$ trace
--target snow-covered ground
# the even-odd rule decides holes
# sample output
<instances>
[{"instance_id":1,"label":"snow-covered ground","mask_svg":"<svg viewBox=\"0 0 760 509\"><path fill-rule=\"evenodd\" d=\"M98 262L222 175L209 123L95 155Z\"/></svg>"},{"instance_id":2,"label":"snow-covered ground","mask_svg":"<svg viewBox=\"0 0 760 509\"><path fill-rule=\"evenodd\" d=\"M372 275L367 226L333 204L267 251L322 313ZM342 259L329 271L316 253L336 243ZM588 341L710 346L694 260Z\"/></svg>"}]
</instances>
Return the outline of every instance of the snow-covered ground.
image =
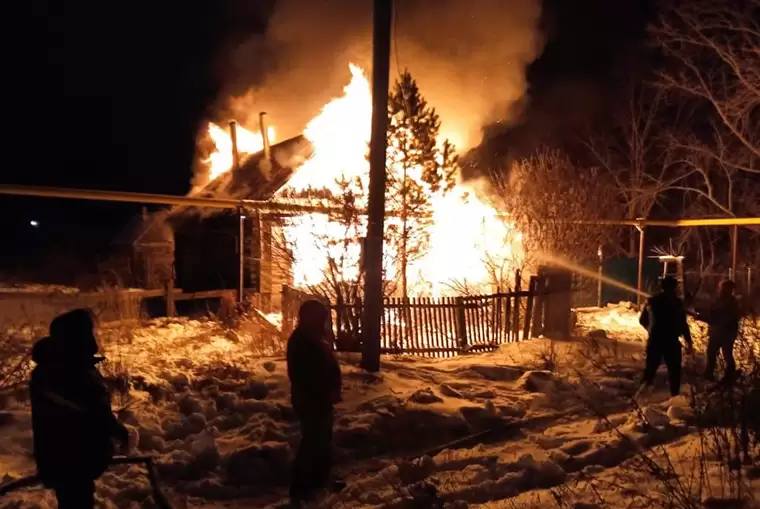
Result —
<instances>
[{"instance_id":1,"label":"snow-covered ground","mask_svg":"<svg viewBox=\"0 0 760 509\"><path fill-rule=\"evenodd\" d=\"M708 483L714 491L726 485L720 463L708 453L705 461L695 461L705 451L703 439L691 422L692 412L686 397L669 400L662 373L656 390L644 398L638 411L631 400L642 365L643 349L634 311L617 306L614 319L608 309L577 313L580 330L606 330L608 337L582 337L569 341L533 340L507 345L492 353L445 359L387 357L378 375L361 372L357 356L340 355L344 378L344 401L337 409L334 441L337 473L349 482L344 492L326 498L320 507L355 508L438 507L429 492L448 507L514 508L533 507L666 507L668 493L682 496ZM225 332L215 323L176 319L158 321L134 331L110 331L106 340L110 374L130 373L131 390L115 400L117 406L127 406L121 417L130 426L136 453L156 456L161 480L177 506L210 509L226 507L276 507L284 496L298 432L291 409L284 359L280 356L262 357L259 353L277 345L262 345L245 334ZM0 403L0 474L7 480L32 473L30 420L24 390ZM132 508L151 507L147 478L140 466L112 468L98 483L98 495L104 507ZM51 494L39 488L16 492L0 501L0 508L56 507ZM456 440L490 429L498 430L457 444ZM754 478L744 480L751 491L760 488ZM686 369L687 382L694 381L692 370Z\"/></svg>"},{"instance_id":2,"label":"snow-covered ground","mask_svg":"<svg viewBox=\"0 0 760 509\"><path fill-rule=\"evenodd\" d=\"M639 324L639 313L634 304L629 302L620 302L622 303L610 304L602 308L596 307L579 308L575 309L577 331L581 333L587 333L597 330L604 330L608 336L614 337L619 340L640 341L646 341L646 332Z\"/></svg>"}]
</instances>

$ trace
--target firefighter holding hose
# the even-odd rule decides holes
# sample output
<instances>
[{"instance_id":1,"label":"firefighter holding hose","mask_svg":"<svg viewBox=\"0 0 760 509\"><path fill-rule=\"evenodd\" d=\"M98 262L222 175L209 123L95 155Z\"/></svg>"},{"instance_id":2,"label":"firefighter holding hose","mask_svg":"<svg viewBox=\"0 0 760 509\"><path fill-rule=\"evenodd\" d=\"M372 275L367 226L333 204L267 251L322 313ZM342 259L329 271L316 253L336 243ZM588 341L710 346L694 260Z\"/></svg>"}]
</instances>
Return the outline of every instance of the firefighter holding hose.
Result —
<instances>
[{"instance_id":1,"label":"firefighter holding hose","mask_svg":"<svg viewBox=\"0 0 760 509\"><path fill-rule=\"evenodd\" d=\"M656 373L660 365L664 362L668 369L670 392L672 397L678 396L680 392L682 360L682 347L680 341L680 336L685 339L688 354L693 350L693 344L687 321L687 313L684 303L677 293L678 283L677 279L671 276L664 276L661 281L661 292L648 299L646 305L641 314L639 322L649 333L646 349L646 363L643 377L636 397L653 384Z\"/></svg>"}]
</instances>

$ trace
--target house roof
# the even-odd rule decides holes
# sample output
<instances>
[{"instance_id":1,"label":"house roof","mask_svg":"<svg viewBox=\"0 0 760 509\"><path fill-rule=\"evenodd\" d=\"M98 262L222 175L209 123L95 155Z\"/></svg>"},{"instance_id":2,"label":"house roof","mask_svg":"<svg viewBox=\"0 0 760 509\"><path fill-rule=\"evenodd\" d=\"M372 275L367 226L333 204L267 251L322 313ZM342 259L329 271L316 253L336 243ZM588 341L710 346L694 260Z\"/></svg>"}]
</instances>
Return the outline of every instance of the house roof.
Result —
<instances>
[{"instance_id":1,"label":"house roof","mask_svg":"<svg viewBox=\"0 0 760 509\"><path fill-rule=\"evenodd\" d=\"M243 160L237 169L223 173L200 189L191 194L195 197L236 199L241 200L269 200L287 183L293 174L312 154L312 145L304 136L300 135L271 146L271 168L265 173L263 152L253 153ZM173 237L170 226L178 226L193 217L197 220L234 211L219 209L209 209L186 206L179 206L166 210L135 216L125 228L117 235L114 244L118 246L135 246L141 243L173 243Z\"/></svg>"},{"instance_id":2,"label":"house roof","mask_svg":"<svg viewBox=\"0 0 760 509\"><path fill-rule=\"evenodd\" d=\"M195 197L235 199L244 200L269 200L287 183L297 168L301 166L312 154L312 145L304 136L300 135L271 146L271 168L267 171L263 152L259 152L249 155L236 169L223 173L200 189L191 194ZM170 219L198 215L208 216L226 212L219 209L202 210L196 207L180 206L173 208L169 214Z\"/></svg>"}]
</instances>

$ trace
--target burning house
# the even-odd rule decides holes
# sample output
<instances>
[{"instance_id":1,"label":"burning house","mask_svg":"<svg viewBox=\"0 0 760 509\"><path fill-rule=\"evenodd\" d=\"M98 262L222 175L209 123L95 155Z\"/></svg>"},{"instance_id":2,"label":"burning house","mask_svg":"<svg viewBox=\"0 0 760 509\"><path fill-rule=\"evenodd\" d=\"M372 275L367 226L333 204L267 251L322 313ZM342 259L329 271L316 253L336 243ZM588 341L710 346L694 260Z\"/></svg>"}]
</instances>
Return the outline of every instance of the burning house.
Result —
<instances>
[{"instance_id":1,"label":"burning house","mask_svg":"<svg viewBox=\"0 0 760 509\"><path fill-rule=\"evenodd\" d=\"M248 296L252 297L258 308L265 312L280 309L278 300L282 285L290 282L287 257L278 255L281 249L276 242L278 226L283 216L269 211L214 209L204 209L193 207L177 207L168 213L167 220L174 232L175 252L175 285L185 291L204 291L222 289L238 289L241 285ZM222 173L193 195L198 197L264 201L272 199L276 192L284 186L299 166L311 156L312 146L303 136L297 136L253 154L229 171Z\"/></svg>"},{"instance_id":2,"label":"burning house","mask_svg":"<svg viewBox=\"0 0 760 509\"><path fill-rule=\"evenodd\" d=\"M177 298L211 298L241 290L248 301L262 314L278 322L284 336L292 324L297 303L306 296L320 295L336 304L337 336L356 346L361 312L361 240L365 234L369 164L367 158L372 111L370 85L360 68L351 65L351 79L340 96L332 100L306 125L303 134L269 146L273 130L268 128L265 136L239 128L228 130L211 123L207 130L217 149L206 161L211 181L192 192L191 197L225 199L240 204L241 209L216 209L183 205L166 212L163 222L173 231L175 288L185 292ZM473 347L490 349L495 343L529 335L531 317L530 304L520 302L526 292L509 293L509 288L520 290L516 270L523 261L522 238L514 225L485 200L486 190L476 182L464 182L459 174L452 187L425 190L430 210L419 225L426 230L420 255L402 265L392 235L385 239L383 265L387 286L383 325L385 351L413 350L430 354L449 354ZM403 174L421 182L421 167L405 168L393 158L388 158L389 181ZM386 218L387 230L398 229L400 218L392 214ZM398 292L401 277L406 291ZM246 208L246 200L257 202ZM534 295L533 282L527 292Z\"/></svg>"},{"instance_id":3,"label":"burning house","mask_svg":"<svg viewBox=\"0 0 760 509\"><path fill-rule=\"evenodd\" d=\"M308 291L323 284L328 277L357 282L359 275L360 239L363 235L364 222L360 217L350 233L332 217L320 213L282 214L264 206L256 210L225 210L182 206L167 212L164 221L173 231L175 286L186 292L244 289L258 309L267 313L280 311L279 297L284 284ZM287 202L305 205L324 204L324 196L339 201L344 191L338 181L357 183L356 209L360 210L367 204L361 190L367 188L368 172L367 150L371 119L371 96L369 84L360 68L351 65L352 78L341 95L325 105L321 113L308 123L303 134L271 146L267 141L275 134L270 127L265 136L239 128L230 133L212 123L208 131L217 148L207 161L211 181L193 192L191 196L224 199ZM509 281L522 253L520 233L488 204L480 200L478 186L460 180L452 191L430 194L432 214L424 254L408 264L409 296L456 296L465 286L468 293L496 291L504 285L498 279L505 275ZM386 279L398 278L398 270L393 261L394 245L386 244Z\"/></svg>"},{"instance_id":4,"label":"burning house","mask_svg":"<svg viewBox=\"0 0 760 509\"><path fill-rule=\"evenodd\" d=\"M168 284L185 292L205 292L223 290L237 291L242 287L246 296L263 312L279 311L282 284L291 284L289 258L276 240L281 235L280 228L284 213L268 210L206 208L191 206L178 206L150 214L144 211L119 238L119 252L129 252L130 285L147 289L163 289ZM286 184L293 174L312 154L312 146L304 136L298 136L269 146L268 140L240 128L244 142L240 152L241 160L233 166L231 152L222 160L220 151L215 152L216 168L220 163L232 165L225 171L210 172L211 181L190 193L192 197L235 200L268 201Z\"/></svg>"}]
</instances>

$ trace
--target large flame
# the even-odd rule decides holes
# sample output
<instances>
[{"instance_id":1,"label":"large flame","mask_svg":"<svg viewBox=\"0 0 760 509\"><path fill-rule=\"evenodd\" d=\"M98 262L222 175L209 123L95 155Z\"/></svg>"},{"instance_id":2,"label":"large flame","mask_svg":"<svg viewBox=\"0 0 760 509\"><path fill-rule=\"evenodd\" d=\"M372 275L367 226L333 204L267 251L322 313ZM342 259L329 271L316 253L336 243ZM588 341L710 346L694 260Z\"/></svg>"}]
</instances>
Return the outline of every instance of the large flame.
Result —
<instances>
[{"instance_id":1,"label":"large flame","mask_svg":"<svg viewBox=\"0 0 760 509\"><path fill-rule=\"evenodd\" d=\"M429 249L418 259L411 261L407 268L409 296L436 296L471 291L483 292L503 290L503 282L509 282L516 266L523 258L521 236L504 216L479 198L482 194L478 184L460 182L448 193L431 193L432 217L429 228ZM319 115L309 122L304 133L313 146L313 156L297 170L287 185L279 193L280 197L309 190L326 191L337 195L342 191L338 181L357 182L353 189L360 194L358 206L365 206L362 191L367 189L369 169L367 154L371 128L372 102L370 86L360 67L350 64L352 78L341 96L328 103ZM360 244L353 240L365 234L366 220L350 225L331 221L324 215L310 214L299 217L282 228L294 259L292 271L294 285L304 287L317 285L328 279L355 280L359 275ZM397 265L393 263L395 253L393 247L387 243L384 248L386 279L396 278ZM386 224L392 224L397 218L387 217Z\"/></svg>"},{"instance_id":2,"label":"large flame","mask_svg":"<svg viewBox=\"0 0 760 509\"><path fill-rule=\"evenodd\" d=\"M206 162L210 169L209 180L213 180L222 174L230 170L233 165L232 143L230 135L221 127L211 122L208 127L208 133L215 145L216 151L210 155ZM236 135L238 152L241 156L255 153L263 150L264 146L262 137L260 131L252 132L238 125L236 127ZM276 133L274 128L270 126L267 129L268 138L270 142L274 142Z\"/></svg>"},{"instance_id":3,"label":"large flame","mask_svg":"<svg viewBox=\"0 0 760 509\"><path fill-rule=\"evenodd\" d=\"M367 187L369 167L366 157L371 128L372 100L369 84L360 67L350 64L352 78L349 84L345 87L343 96L328 103L323 109L321 113L307 124L304 134L314 147L313 157L298 169L286 186L290 191L303 191L307 189L326 189L336 193L340 191L336 181L342 177L349 179L359 177Z\"/></svg>"}]
</instances>

